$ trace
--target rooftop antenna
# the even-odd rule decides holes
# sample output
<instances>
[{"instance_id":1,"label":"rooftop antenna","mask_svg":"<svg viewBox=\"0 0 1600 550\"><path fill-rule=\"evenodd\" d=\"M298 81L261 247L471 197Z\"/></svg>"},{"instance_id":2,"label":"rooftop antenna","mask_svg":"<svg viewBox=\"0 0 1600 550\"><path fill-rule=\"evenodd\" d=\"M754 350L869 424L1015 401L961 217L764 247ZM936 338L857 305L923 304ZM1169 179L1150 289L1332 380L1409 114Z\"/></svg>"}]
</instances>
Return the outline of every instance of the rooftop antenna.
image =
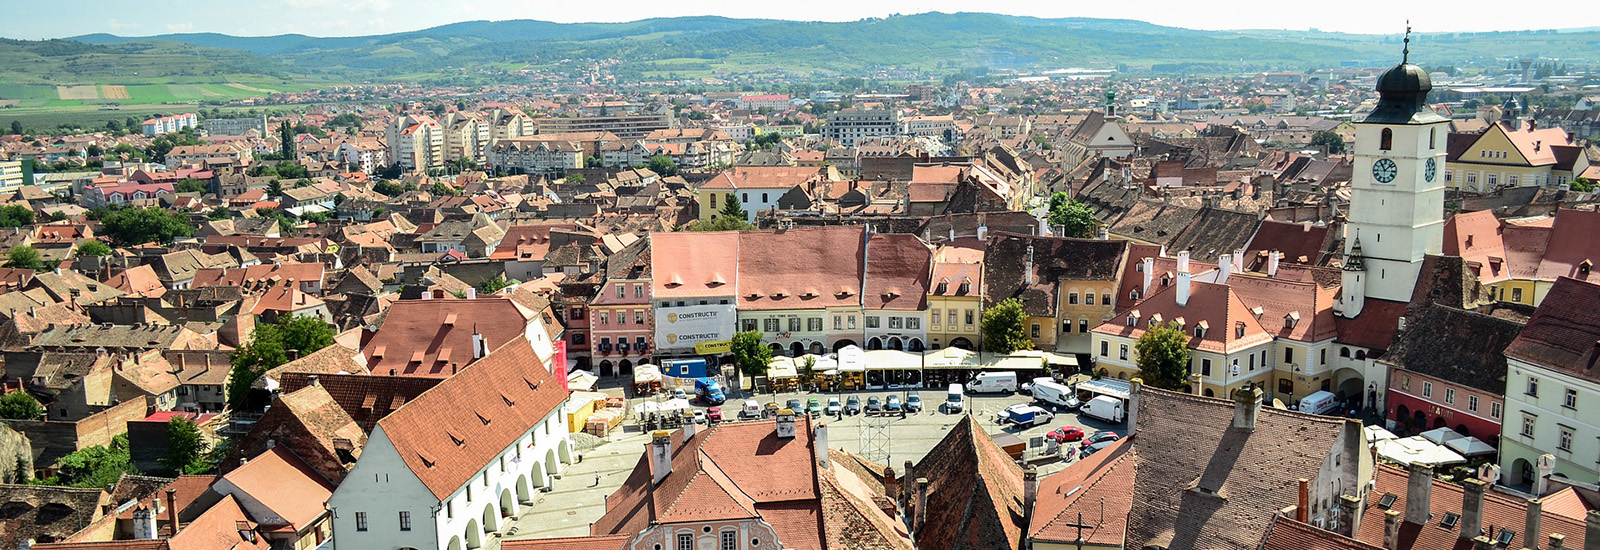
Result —
<instances>
[{"instance_id":1,"label":"rooftop antenna","mask_svg":"<svg viewBox=\"0 0 1600 550\"><path fill-rule=\"evenodd\" d=\"M1406 27L1405 36L1403 42L1403 57L1402 64L1408 63L1410 37L1412 30L1408 19L1406 22Z\"/></svg>"}]
</instances>

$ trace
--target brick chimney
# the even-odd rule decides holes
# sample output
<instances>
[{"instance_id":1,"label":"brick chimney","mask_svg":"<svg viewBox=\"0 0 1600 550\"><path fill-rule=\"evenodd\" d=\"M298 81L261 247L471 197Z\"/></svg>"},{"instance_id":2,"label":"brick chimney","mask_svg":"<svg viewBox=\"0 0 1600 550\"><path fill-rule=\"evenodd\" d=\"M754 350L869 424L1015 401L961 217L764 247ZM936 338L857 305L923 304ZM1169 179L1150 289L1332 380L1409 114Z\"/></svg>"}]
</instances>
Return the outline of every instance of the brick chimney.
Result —
<instances>
[{"instance_id":1,"label":"brick chimney","mask_svg":"<svg viewBox=\"0 0 1600 550\"><path fill-rule=\"evenodd\" d=\"M927 502L929 479L920 477L916 479L917 501L915 511L914 531L920 530L924 525L926 521Z\"/></svg>"},{"instance_id":2,"label":"brick chimney","mask_svg":"<svg viewBox=\"0 0 1600 550\"><path fill-rule=\"evenodd\" d=\"M1274 278L1277 274L1280 262L1283 256L1282 252L1275 250L1268 252L1267 275Z\"/></svg>"},{"instance_id":3,"label":"brick chimney","mask_svg":"<svg viewBox=\"0 0 1600 550\"><path fill-rule=\"evenodd\" d=\"M1263 394L1261 389L1251 384L1237 390L1234 397L1235 405L1235 413L1231 428L1247 431L1253 431L1256 427L1262 404Z\"/></svg>"},{"instance_id":4,"label":"brick chimney","mask_svg":"<svg viewBox=\"0 0 1600 550\"><path fill-rule=\"evenodd\" d=\"M1023 478L1024 520L1024 524L1028 524L1028 519L1032 517L1032 512L1036 503L1039 483L1037 470L1033 465L1029 465L1024 471Z\"/></svg>"},{"instance_id":5,"label":"brick chimney","mask_svg":"<svg viewBox=\"0 0 1600 550\"><path fill-rule=\"evenodd\" d=\"M671 432L664 430L657 430L652 433L650 455L653 468L653 483L661 483L672 471Z\"/></svg>"},{"instance_id":6,"label":"brick chimney","mask_svg":"<svg viewBox=\"0 0 1600 550\"><path fill-rule=\"evenodd\" d=\"M1600 550L1600 510L1591 510L1587 513L1586 520L1584 550Z\"/></svg>"},{"instance_id":7,"label":"brick chimney","mask_svg":"<svg viewBox=\"0 0 1600 550\"><path fill-rule=\"evenodd\" d=\"M176 506L176 489L169 488L165 490L165 500L167 509L169 516L169 522L171 526L171 532L174 536L181 530L181 524L179 517L178 510ZM1591 517L1591 526L1594 520Z\"/></svg>"},{"instance_id":8,"label":"brick chimney","mask_svg":"<svg viewBox=\"0 0 1600 550\"><path fill-rule=\"evenodd\" d=\"M1547 550L1562 550L1564 547L1564 543L1565 535L1558 533L1551 533L1548 537L1548 541Z\"/></svg>"},{"instance_id":9,"label":"brick chimney","mask_svg":"<svg viewBox=\"0 0 1600 550\"><path fill-rule=\"evenodd\" d=\"M1203 377L1200 373L1190 374L1190 383L1192 391L1192 395L1199 396L1203 395L1203 391L1202 387L1203 383Z\"/></svg>"},{"instance_id":10,"label":"brick chimney","mask_svg":"<svg viewBox=\"0 0 1600 550\"><path fill-rule=\"evenodd\" d=\"M1464 483L1462 514L1459 522L1460 538L1473 538L1482 534L1482 525L1484 498L1487 483L1476 478L1467 478Z\"/></svg>"},{"instance_id":11,"label":"brick chimney","mask_svg":"<svg viewBox=\"0 0 1600 550\"><path fill-rule=\"evenodd\" d=\"M1493 550L1494 545L1492 540L1485 536L1476 536L1475 538L1471 539L1473 544L1473 550Z\"/></svg>"},{"instance_id":12,"label":"brick chimney","mask_svg":"<svg viewBox=\"0 0 1600 550\"><path fill-rule=\"evenodd\" d=\"M1363 512L1361 499L1350 495L1341 495L1339 504L1341 513L1340 533L1351 538L1356 538L1359 533Z\"/></svg>"},{"instance_id":13,"label":"brick chimney","mask_svg":"<svg viewBox=\"0 0 1600 550\"><path fill-rule=\"evenodd\" d=\"M1431 466L1420 463L1412 463L1409 468L1408 485L1406 498L1405 521L1419 525L1426 525L1429 520L1431 505L1432 471Z\"/></svg>"},{"instance_id":14,"label":"brick chimney","mask_svg":"<svg viewBox=\"0 0 1600 550\"><path fill-rule=\"evenodd\" d=\"M1309 521L1309 479L1305 478L1301 478L1297 480L1298 488L1298 496L1295 519L1300 522L1305 523Z\"/></svg>"},{"instance_id":15,"label":"brick chimney","mask_svg":"<svg viewBox=\"0 0 1600 550\"><path fill-rule=\"evenodd\" d=\"M895 470L890 466L886 466L882 477L882 481L884 488L886 497L893 501L898 501L899 493L899 482Z\"/></svg>"},{"instance_id":16,"label":"brick chimney","mask_svg":"<svg viewBox=\"0 0 1600 550\"><path fill-rule=\"evenodd\" d=\"M686 443L697 434L698 426L695 421L695 417L691 410L685 409L681 419L682 428L684 435L683 439Z\"/></svg>"},{"instance_id":17,"label":"brick chimney","mask_svg":"<svg viewBox=\"0 0 1600 550\"><path fill-rule=\"evenodd\" d=\"M1127 433L1130 437L1135 434L1138 426L1138 417L1139 413L1142 389L1142 378L1135 377L1130 380L1129 395L1125 412L1125 418L1127 429Z\"/></svg>"}]
</instances>

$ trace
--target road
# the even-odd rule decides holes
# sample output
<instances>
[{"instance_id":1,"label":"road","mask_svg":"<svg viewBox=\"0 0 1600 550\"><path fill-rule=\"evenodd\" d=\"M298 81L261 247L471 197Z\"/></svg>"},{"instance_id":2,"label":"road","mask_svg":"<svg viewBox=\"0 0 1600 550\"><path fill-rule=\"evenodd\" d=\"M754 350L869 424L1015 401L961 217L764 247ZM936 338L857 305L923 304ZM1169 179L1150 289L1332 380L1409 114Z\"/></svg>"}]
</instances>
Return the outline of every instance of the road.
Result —
<instances>
[{"instance_id":1,"label":"road","mask_svg":"<svg viewBox=\"0 0 1600 550\"><path fill-rule=\"evenodd\" d=\"M589 534L589 525L604 514L604 498L620 486L644 453L649 438L630 421L614 432L600 448L581 452L584 461L567 466L554 484L554 491L540 495L509 527L516 527L516 533L504 538L517 539L580 536ZM827 417L830 447L863 454L876 454L880 447L887 456L884 462L900 470L906 460L919 461L961 417L931 409L901 417L897 415L886 417L881 444L870 444L867 435L874 431L862 429L869 420L863 416ZM1026 440L1062 426L1077 426L1090 435L1105 428L1121 433L1122 428L1068 412L1060 414L1050 423L1023 430L1004 428L994 423L995 413L1012 404L1031 402L1031 397L1023 395L967 396L966 407L986 433L1011 432ZM733 396L722 408L731 418L746 398L783 405L790 399L799 399L802 404L814 396L825 405L829 397L860 396L864 404L870 396L907 395L907 391L863 391L851 392L762 394L758 396ZM908 390L917 392L930 409L945 400L945 392L941 390ZM1039 465L1042 476L1067 466L1066 462L1056 461ZM652 398L637 398L633 400L634 407Z\"/></svg>"}]
</instances>

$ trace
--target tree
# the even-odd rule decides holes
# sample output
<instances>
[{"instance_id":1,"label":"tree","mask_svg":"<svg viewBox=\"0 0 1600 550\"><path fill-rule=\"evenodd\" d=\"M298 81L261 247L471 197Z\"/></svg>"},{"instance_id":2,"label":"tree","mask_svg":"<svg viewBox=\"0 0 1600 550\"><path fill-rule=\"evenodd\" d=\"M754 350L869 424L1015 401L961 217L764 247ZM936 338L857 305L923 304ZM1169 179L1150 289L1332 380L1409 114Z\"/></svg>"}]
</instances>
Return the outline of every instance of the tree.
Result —
<instances>
[{"instance_id":1,"label":"tree","mask_svg":"<svg viewBox=\"0 0 1600 550\"><path fill-rule=\"evenodd\" d=\"M1332 131L1326 130L1322 130L1314 133L1311 138L1309 144L1314 147L1324 147L1329 154L1341 154L1346 151L1346 146L1342 136Z\"/></svg>"},{"instance_id":2,"label":"tree","mask_svg":"<svg viewBox=\"0 0 1600 550\"><path fill-rule=\"evenodd\" d=\"M190 177L192 178L185 178L177 183L174 187L175 191L179 193L186 193L190 192L197 193L206 193L209 189L208 185L203 181Z\"/></svg>"},{"instance_id":3,"label":"tree","mask_svg":"<svg viewBox=\"0 0 1600 550\"><path fill-rule=\"evenodd\" d=\"M181 475L200 475L211 469L211 465L203 461L209 446L202 436L197 424L187 417L175 416L168 421L166 429L167 443L167 455L157 460L167 471L167 475L174 477Z\"/></svg>"},{"instance_id":4,"label":"tree","mask_svg":"<svg viewBox=\"0 0 1600 550\"><path fill-rule=\"evenodd\" d=\"M162 244L169 244L178 237L193 236L194 229L185 216L158 207L119 209L104 215L101 219L103 226L101 233L111 238L113 242L123 247L151 242Z\"/></svg>"},{"instance_id":5,"label":"tree","mask_svg":"<svg viewBox=\"0 0 1600 550\"><path fill-rule=\"evenodd\" d=\"M0 206L0 227L24 227L29 226L35 223L35 214L33 210L24 205L18 204Z\"/></svg>"},{"instance_id":6,"label":"tree","mask_svg":"<svg viewBox=\"0 0 1600 550\"><path fill-rule=\"evenodd\" d=\"M732 339L730 352L734 358L735 363L743 375L752 377L765 375L772 358L772 350L764 344L764 334L759 331L752 330L736 333Z\"/></svg>"},{"instance_id":7,"label":"tree","mask_svg":"<svg viewBox=\"0 0 1600 550\"><path fill-rule=\"evenodd\" d=\"M267 371L288 362L288 352L295 349L302 355L313 353L333 343L334 332L331 326L318 317L287 315L278 318L276 323L257 326L246 345L236 350L232 357L232 368L227 387L229 405L236 410L245 410L253 384Z\"/></svg>"},{"instance_id":8,"label":"tree","mask_svg":"<svg viewBox=\"0 0 1600 550\"><path fill-rule=\"evenodd\" d=\"M127 434L119 434L112 439L110 446L96 445L82 449L64 456L56 462L57 477L46 479L46 483L88 488L102 488L114 485L123 474L138 474L137 470L132 466Z\"/></svg>"},{"instance_id":9,"label":"tree","mask_svg":"<svg viewBox=\"0 0 1600 550\"><path fill-rule=\"evenodd\" d=\"M405 192L404 186L393 180L382 180L375 184L372 189L378 193L390 197L396 197Z\"/></svg>"},{"instance_id":10,"label":"tree","mask_svg":"<svg viewBox=\"0 0 1600 550\"><path fill-rule=\"evenodd\" d=\"M663 155L658 155L650 158L646 164L646 168L663 177L677 175L678 173L678 163L670 157Z\"/></svg>"},{"instance_id":11,"label":"tree","mask_svg":"<svg viewBox=\"0 0 1600 550\"><path fill-rule=\"evenodd\" d=\"M580 173L568 174L564 179L565 183L572 184L581 184L586 183L586 177Z\"/></svg>"},{"instance_id":12,"label":"tree","mask_svg":"<svg viewBox=\"0 0 1600 550\"><path fill-rule=\"evenodd\" d=\"M983 312L981 326L984 349L991 352L1004 354L1019 350L1033 349L1033 342L1028 336L1026 325L1028 316L1021 301L1016 298L1010 298L996 304Z\"/></svg>"},{"instance_id":13,"label":"tree","mask_svg":"<svg viewBox=\"0 0 1600 550\"><path fill-rule=\"evenodd\" d=\"M110 255L113 251L111 247L102 241L96 240L87 240L78 246L76 251L79 256L93 256L98 257Z\"/></svg>"},{"instance_id":14,"label":"tree","mask_svg":"<svg viewBox=\"0 0 1600 550\"><path fill-rule=\"evenodd\" d=\"M0 418L15 420L36 420L44 416L45 410L36 399L26 392L21 390L15 390L0 397Z\"/></svg>"},{"instance_id":15,"label":"tree","mask_svg":"<svg viewBox=\"0 0 1600 550\"><path fill-rule=\"evenodd\" d=\"M1143 382L1153 387L1171 390L1184 390L1188 382L1189 373L1188 369L1189 361L1188 338L1176 321L1148 328L1136 343L1137 362Z\"/></svg>"},{"instance_id":16,"label":"tree","mask_svg":"<svg viewBox=\"0 0 1600 550\"><path fill-rule=\"evenodd\" d=\"M515 279L507 279L503 273L492 279L485 280L480 286L480 291L485 294L492 294L509 287L514 287L522 282Z\"/></svg>"},{"instance_id":17,"label":"tree","mask_svg":"<svg viewBox=\"0 0 1600 550\"><path fill-rule=\"evenodd\" d=\"M441 182L435 182L430 188L431 193L435 195L452 196L457 196L461 194L460 190Z\"/></svg>"},{"instance_id":18,"label":"tree","mask_svg":"<svg viewBox=\"0 0 1600 550\"><path fill-rule=\"evenodd\" d=\"M46 268L42 255L37 249L30 245L25 245L16 246L12 248L8 254L8 260L5 267L23 269L42 270Z\"/></svg>"},{"instance_id":19,"label":"tree","mask_svg":"<svg viewBox=\"0 0 1600 550\"><path fill-rule=\"evenodd\" d=\"M710 219L704 220L697 220L691 223L686 229L690 231L702 232L707 231L754 230L756 226L747 222L743 216L718 215Z\"/></svg>"},{"instance_id":20,"label":"tree","mask_svg":"<svg viewBox=\"0 0 1600 550\"><path fill-rule=\"evenodd\" d=\"M1594 191L1596 188L1595 182L1583 177L1576 177L1569 183L1569 189L1580 192L1587 192Z\"/></svg>"},{"instance_id":21,"label":"tree","mask_svg":"<svg viewBox=\"0 0 1600 550\"><path fill-rule=\"evenodd\" d=\"M1091 237L1095 227L1098 223L1092 211L1086 206L1072 199L1064 191L1053 194L1050 200L1049 222L1053 226L1062 228L1064 237L1086 238Z\"/></svg>"},{"instance_id":22,"label":"tree","mask_svg":"<svg viewBox=\"0 0 1600 550\"><path fill-rule=\"evenodd\" d=\"M726 200L722 208L717 212L721 216L736 218L740 220L747 220L748 216L738 201L732 200L733 195L728 195L728 200Z\"/></svg>"},{"instance_id":23,"label":"tree","mask_svg":"<svg viewBox=\"0 0 1600 550\"><path fill-rule=\"evenodd\" d=\"M14 119L10 124L11 134L20 135L24 134L24 128L21 122Z\"/></svg>"},{"instance_id":24,"label":"tree","mask_svg":"<svg viewBox=\"0 0 1600 550\"><path fill-rule=\"evenodd\" d=\"M288 161L292 161L297 159L294 137L294 129L287 120L281 122L278 130L280 142L280 148L279 152L283 160Z\"/></svg>"}]
</instances>

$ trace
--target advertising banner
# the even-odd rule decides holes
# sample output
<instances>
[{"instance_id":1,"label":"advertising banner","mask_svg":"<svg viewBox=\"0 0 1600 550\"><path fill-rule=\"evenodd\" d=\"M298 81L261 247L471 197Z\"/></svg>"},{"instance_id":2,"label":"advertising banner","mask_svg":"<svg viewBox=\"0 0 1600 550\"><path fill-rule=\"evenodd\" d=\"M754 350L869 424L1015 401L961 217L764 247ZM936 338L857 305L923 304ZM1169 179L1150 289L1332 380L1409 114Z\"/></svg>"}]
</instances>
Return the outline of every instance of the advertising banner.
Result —
<instances>
[{"instance_id":1,"label":"advertising banner","mask_svg":"<svg viewBox=\"0 0 1600 550\"><path fill-rule=\"evenodd\" d=\"M730 341L735 333L736 323L736 313L733 305L724 305L712 304L657 309L655 344L661 351L676 350L694 350L698 344L715 342Z\"/></svg>"}]
</instances>

